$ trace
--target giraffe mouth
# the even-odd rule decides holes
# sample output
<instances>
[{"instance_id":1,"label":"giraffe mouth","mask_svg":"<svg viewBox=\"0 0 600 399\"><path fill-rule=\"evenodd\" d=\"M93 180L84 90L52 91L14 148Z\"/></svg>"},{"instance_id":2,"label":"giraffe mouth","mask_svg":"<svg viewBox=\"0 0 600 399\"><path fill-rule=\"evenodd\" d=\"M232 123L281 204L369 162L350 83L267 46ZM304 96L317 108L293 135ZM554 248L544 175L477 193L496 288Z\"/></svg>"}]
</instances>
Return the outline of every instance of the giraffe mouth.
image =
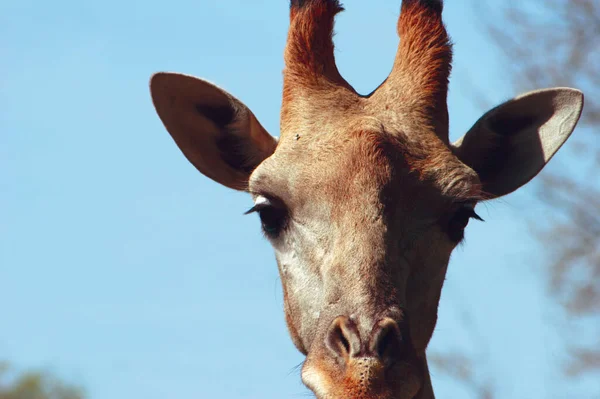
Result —
<instances>
[{"instance_id":1,"label":"giraffe mouth","mask_svg":"<svg viewBox=\"0 0 600 399\"><path fill-rule=\"evenodd\" d=\"M302 372L303 381L315 394L318 399L413 399L420 398L423 381L419 366L413 362L407 361L398 362L391 367L387 367L378 360L370 357L362 357L352 360L344 368L332 367L326 362L307 361Z\"/></svg>"},{"instance_id":2,"label":"giraffe mouth","mask_svg":"<svg viewBox=\"0 0 600 399\"><path fill-rule=\"evenodd\" d=\"M302 380L315 394L320 399L412 399L418 397L424 382L425 370L411 343L410 336L401 317L383 317L367 330L361 328L352 317L340 316L334 319L325 333L324 339L319 340L317 344L312 346L302 370Z\"/></svg>"}]
</instances>

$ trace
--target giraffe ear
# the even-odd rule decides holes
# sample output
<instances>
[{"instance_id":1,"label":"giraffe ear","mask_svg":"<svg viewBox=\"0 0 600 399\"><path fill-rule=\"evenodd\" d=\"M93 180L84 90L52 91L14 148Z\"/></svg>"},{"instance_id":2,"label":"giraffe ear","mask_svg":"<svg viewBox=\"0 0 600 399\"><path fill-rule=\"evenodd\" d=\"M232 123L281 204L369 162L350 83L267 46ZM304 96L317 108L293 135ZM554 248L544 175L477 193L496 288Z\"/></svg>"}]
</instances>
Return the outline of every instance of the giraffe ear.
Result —
<instances>
[{"instance_id":1,"label":"giraffe ear","mask_svg":"<svg viewBox=\"0 0 600 399\"><path fill-rule=\"evenodd\" d=\"M568 88L555 88L531 92L504 103L488 112L476 122L469 132L454 144L454 151L460 159L478 173L485 192L496 198L514 191L528 182L537 175L570 136L580 117L583 106L583 93L577 90Z\"/></svg>"},{"instance_id":2,"label":"giraffe ear","mask_svg":"<svg viewBox=\"0 0 600 399\"><path fill-rule=\"evenodd\" d=\"M151 77L150 88L153 102L157 112L165 127L188 160L204 175L230 188L246 191L250 174L260 163L274 152L277 142L261 125L251 111L240 101L222 89L206 81L186 75L170 73L157 73Z\"/></svg>"}]
</instances>

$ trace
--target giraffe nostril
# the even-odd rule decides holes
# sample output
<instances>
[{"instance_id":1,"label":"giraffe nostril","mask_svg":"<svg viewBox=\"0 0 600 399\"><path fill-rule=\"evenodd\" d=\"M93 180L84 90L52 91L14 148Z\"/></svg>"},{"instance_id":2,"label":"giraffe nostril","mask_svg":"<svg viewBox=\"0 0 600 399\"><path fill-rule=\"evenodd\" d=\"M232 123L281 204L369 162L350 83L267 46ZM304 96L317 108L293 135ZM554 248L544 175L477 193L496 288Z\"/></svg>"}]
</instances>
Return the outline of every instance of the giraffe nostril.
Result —
<instances>
[{"instance_id":1,"label":"giraffe nostril","mask_svg":"<svg viewBox=\"0 0 600 399\"><path fill-rule=\"evenodd\" d=\"M335 352L342 356L348 356L351 350L349 341L343 330L339 324L332 327L328 337L328 342L331 349Z\"/></svg>"},{"instance_id":2,"label":"giraffe nostril","mask_svg":"<svg viewBox=\"0 0 600 399\"><path fill-rule=\"evenodd\" d=\"M392 317L386 317L378 321L372 328L368 338L362 339L359 327L354 320L344 316L340 316L333 321L327 331L324 342L328 351L341 366L350 366L356 368L358 375L365 370L373 370L383 367L381 370L391 367L400 360L410 357L410 339L407 332L401 329L399 324Z\"/></svg>"},{"instance_id":3,"label":"giraffe nostril","mask_svg":"<svg viewBox=\"0 0 600 399\"><path fill-rule=\"evenodd\" d=\"M392 318L386 318L377 323L373 331L370 347L370 352L377 356L382 363L388 366L401 356L402 338L398 324Z\"/></svg>"},{"instance_id":4,"label":"giraffe nostril","mask_svg":"<svg viewBox=\"0 0 600 399\"><path fill-rule=\"evenodd\" d=\"M355 323L345 317L338 317L333 322L328 331L326 338L326 345L329 349L339 360L346 361L351 357L355 356L360 352L361 344L359 333Z\"/></svg>"},{"instance_id":5,"label":"giraffe nostril","mask_svg":"<svg viewBox=\"0 0 600 399\"><path fill-rule=\"evenodd\" d=\"M377 345L377 356L380 358L384 358L386 353L392 350L393 342L394 341L393 332L389 329L384 331L380 340Z\"/></svg>"}]
</instances>

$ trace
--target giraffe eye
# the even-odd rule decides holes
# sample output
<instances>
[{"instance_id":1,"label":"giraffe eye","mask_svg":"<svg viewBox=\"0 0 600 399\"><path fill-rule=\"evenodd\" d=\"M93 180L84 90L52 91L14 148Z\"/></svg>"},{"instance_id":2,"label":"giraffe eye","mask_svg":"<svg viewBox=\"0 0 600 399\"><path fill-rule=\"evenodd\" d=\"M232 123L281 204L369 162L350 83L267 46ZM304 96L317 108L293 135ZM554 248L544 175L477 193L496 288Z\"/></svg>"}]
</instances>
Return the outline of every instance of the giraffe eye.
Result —
<instances>
[{"instance_id":1,"label":"giraffe eye","mask_svg":"<svg viewBox=\"0 0 600 399\"><path fill-rule=\"evenodd\" d=\"M287 220L287 211L283 206L275 205L267 198L259 196L255 202L255 206L244 214L258 213L261 221L262 229L266 236L270 238L275 238L279 236L285 227Z\"/></svg>"},{"instance_id":2,"label":"giraffe eye","mask_svg":"<svg viewBox=\"0 0 600 399\"><path fill-rule=\"evenodd\" d=\"M468 224L471 219L475 219L480 221L484 220L474 211L474 205L470 204L466 204L459 207L452 216L449 222L448 229L448 233L452 241L459 243L464 237L464 231Z\"/></svg>"}]
</instances>

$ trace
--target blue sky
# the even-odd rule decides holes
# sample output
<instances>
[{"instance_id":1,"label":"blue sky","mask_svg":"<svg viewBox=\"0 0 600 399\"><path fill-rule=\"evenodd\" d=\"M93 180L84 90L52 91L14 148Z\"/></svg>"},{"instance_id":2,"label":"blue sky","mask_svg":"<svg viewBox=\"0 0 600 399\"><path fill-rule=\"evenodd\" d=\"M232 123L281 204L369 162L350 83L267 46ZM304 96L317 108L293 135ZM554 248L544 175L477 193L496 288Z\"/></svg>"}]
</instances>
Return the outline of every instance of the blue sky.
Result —
<instances>
[{"instance_id":1,"label":"blue sky","mask_svg":"<svg viewBox=\"0 0 600 399\"><path fill-rule=\"evenodd\" d=\"M0 83L0 301L3 305L0 333L0 355L20 368L46 368L85 387L90 398L251 398L272 399L303 397L307 394L294 367L303 360L288 337L283 318L281 290L272 250L260 234L257 217L241 215L252 204L248 196L223 188L198 173L180 153L156 116L149 97L148 82L151 73L166 70L201 76L221 85L247 104L271 133L277 136L288 1L115 1L3 1L0 7L0 46L4 59ZM495 381L502 398L549 397L560 390L554 366L564 356L555 334L548 328L549 310L536 269L545 261L526 222L535 208L530 188L479 208L487 223L472 223L467 232L467 242L453 256L441 304L439 324L430 349L435 352L467 351L481 359L477 372ZM495 104L515 95L469 1L447 1L445 20L455 43L455 60L450 92L451 136L454 140L464 133L486 109L471 99L473 87L481 88ZM346 11L339 16L336 30L337 60L342 73L362 94L372 91L389 73L397 44L395 26L401 4L395 0L345 0ZM439 397L469 397L470 392L434 368L434 385Z\"/></svg>"}]
</instances>

